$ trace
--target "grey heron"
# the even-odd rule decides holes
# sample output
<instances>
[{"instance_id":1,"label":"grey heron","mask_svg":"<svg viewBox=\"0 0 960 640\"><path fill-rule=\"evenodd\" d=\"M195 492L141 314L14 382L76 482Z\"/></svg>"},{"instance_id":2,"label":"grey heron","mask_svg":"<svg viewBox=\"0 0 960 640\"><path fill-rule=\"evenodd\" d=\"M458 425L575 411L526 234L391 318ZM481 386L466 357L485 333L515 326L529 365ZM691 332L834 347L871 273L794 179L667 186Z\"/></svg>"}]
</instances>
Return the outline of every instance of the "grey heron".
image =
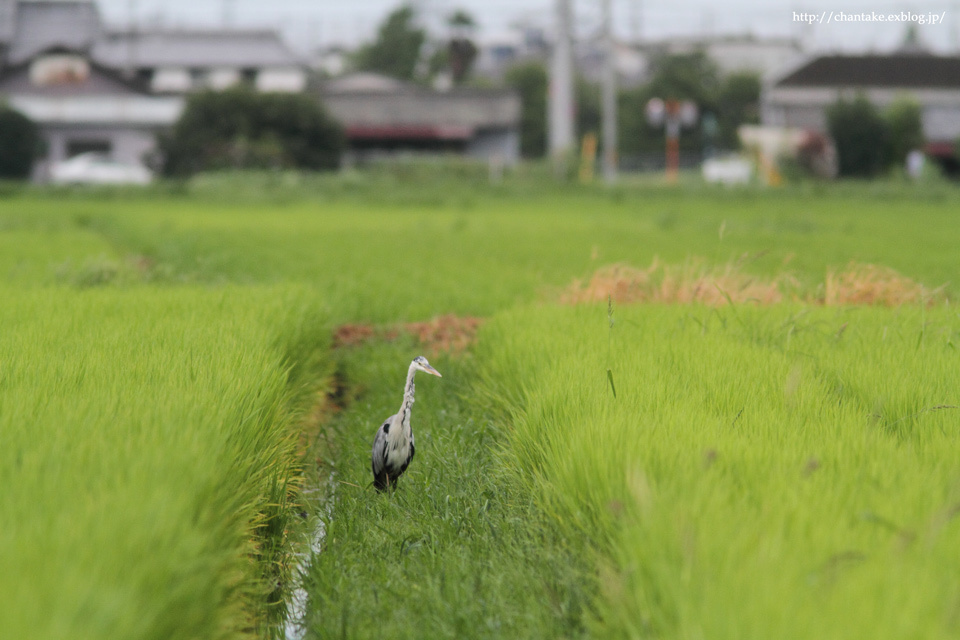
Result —
<instances>
[{"instance_id":1,"label":"grey heron","mask_svg":"<svg viewBox=\"0 0 960 640\"><path fill-rule=\"evenodd\" d=\"M430 365L426 358L418 356L411 363L408 370L402 405L398 413L386 419L377 431L372 448L372 469L374 477L374 487L379 491L384 491L389 486L394 488L399 477L407 468L415 453L414 438L411 427L410 418L415 393L414 376L419 371L442 377L440 373Z\"/></svg>"}]
</instances>

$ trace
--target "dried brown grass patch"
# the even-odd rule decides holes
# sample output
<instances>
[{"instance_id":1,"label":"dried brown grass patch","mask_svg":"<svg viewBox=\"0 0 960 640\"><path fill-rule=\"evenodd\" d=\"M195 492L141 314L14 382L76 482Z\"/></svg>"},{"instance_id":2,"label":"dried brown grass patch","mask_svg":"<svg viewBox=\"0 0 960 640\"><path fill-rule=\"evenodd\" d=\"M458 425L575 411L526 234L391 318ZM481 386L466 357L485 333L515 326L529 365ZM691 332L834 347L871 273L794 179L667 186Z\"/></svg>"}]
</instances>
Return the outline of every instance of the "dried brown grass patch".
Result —
<instances>
[{"instance_id":1,"label":"dried brown grass patch","mask_svg":"<svg viewBox=\"0 0 960 640\"><path fill-rule=\"evenodd\" d=\"M667 265L656 259L647 269L640 269L622 264L611 265L597 270L586 283L578 279L562 294L561 301L570 304L603 301L610 299L620 303L649 302L683 304L697 303L716 306L732 303L752 302L765 305L781 302L796 286L795 280L787 274L767 280L745 273L734 263L718 269L708 269L703 261L693 261L683 265Z\"/></svg>"},{"instance_id":2,"label":"dried brown grass patch","mask_svg":"<svg viewBox=\"0 0 960 640\"><path fill-rule=\"evenodd\" d=\"M682 265L667 265L655 259L649 267L643 269L624 264L615 264L600 268L587 280L575 280L559 297L566 304L578 304L611 300L620 303L702 304L710 306L750 303L766 306L796 299L825 306L862 305L894 306L916 304L932 305L946 299L944 288L930 289L888 267L851 262L844 270L828 272L824 284L804 293L798 280L788 272L772 277L762 277L745 273L738 262L708 269L704 260L694 260Z\"/></svg>"},{"instance_id":3,"label":"dried brown grass patch","mask_svg":"<svg viewBox=\"0 0 960 640\"><path fill-rule=\"evenodd\" d=\"M481 318L466 316L458 316L449 314L424 322L404 324L404 329L413 336L432 353L446 352L457 353L462 353L472 345L475 340L477 332L483 322Z\"/></svg>"},{"instance_id":4,"label":"dried brown grass patch","mask_svg":"<svg viewBox=\"0 0 960 640\"><path fill-rule=\"evenodd\" d=\"M373 326L366 324L358 324L352 323L341 325L336 328L332 337L332 347L336 349L342 347L351 346L363 343L373 338L375 333Z\"/></svg>"},{"instance_id":5,"label":"dried brown grass patch","mask_svg":"<svg viewBox=\"0 0 960 640\"><path fill-rule=\"evenodd\" d=\"M468 349L476 339L476 334L483 321L481 318L448 314L426 321L377 327L369 324L358 324L354 323L341 325L334 331L332 341L333 348L349 347L365 343L375 339L390 341L402 334L412 335L430 355L436 355L443 352L458 354Z\"/></svg>"},{"instance_id":6,"label":"dried brown grass patch","mask_svg":"<svg viewBox=\"0 0 960 640\"><path fill-rule=\"evenodd\" d=\"M934 289L930 289L890 268L884 266L851 262L842 272L831 271L826 275L821 303L827 306L854 305L873 305L893 307L903 305L932 305L942 301L946 298L943 286Z\"/></svg>"}]
</instances>

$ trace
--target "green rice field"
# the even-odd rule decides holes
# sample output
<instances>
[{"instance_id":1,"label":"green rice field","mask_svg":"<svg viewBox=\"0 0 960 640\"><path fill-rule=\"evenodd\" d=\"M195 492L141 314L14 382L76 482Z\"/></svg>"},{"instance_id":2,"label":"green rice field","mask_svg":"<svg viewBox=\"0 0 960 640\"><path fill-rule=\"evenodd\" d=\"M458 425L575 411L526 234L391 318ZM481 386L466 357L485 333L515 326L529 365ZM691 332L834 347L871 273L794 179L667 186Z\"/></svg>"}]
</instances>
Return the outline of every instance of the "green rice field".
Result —
<instances>
[{"instance_id":1,"label":"green rice field","mask_svg":"<svg viewBox=\"0 0 960 640\"><path fill-rule=\"evenodd\" d=\"M142 192L3 189L0 201L0 638L598 637L603 638L947 638L960 634L960 352L960 318L957 307L960 192L950 185L854 184L735 190L629 184L614 189L562 186L519 175L492 187L476 177L409 170L317 178L290 174L216 175ZM418 455L393 494L379 495L370 487L369 448L377 425L398 409L406 366L422 352L445 376L418 381L413 419Z\"/></svg>"}]
</instances>

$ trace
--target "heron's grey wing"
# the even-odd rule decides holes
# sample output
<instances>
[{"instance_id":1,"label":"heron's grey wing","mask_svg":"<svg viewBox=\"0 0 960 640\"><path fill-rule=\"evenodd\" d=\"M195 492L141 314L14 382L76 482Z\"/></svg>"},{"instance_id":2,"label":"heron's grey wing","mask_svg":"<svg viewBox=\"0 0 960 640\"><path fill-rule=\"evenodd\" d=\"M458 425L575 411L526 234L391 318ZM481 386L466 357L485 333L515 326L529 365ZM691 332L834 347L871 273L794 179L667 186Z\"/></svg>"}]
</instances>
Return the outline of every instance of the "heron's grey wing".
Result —
<instances>
[{"instance_id":1,"label":"heron's grey wing","mask_svg":"<svg viewBox=\"0 0 960 640\"><path fill-rule=\"evenodd\" d=\"M401 475L407 468L414 457L415 451L415 446L412 437L411 438L409 454L407 458L404 462L400 470Z\"/></svg>"},{"instance_id":2,"label":"heron's grey wing","mask_svg":"<svg viewBox=\"0 0 960 640\"><path fill-rule=\"evenodd\" d=\"M394 416L390 416L381 426L376 433L372 449L371 468L375 478L381 475L384 471L387 458L387 435Z\"/></svg>"}]
</instances>

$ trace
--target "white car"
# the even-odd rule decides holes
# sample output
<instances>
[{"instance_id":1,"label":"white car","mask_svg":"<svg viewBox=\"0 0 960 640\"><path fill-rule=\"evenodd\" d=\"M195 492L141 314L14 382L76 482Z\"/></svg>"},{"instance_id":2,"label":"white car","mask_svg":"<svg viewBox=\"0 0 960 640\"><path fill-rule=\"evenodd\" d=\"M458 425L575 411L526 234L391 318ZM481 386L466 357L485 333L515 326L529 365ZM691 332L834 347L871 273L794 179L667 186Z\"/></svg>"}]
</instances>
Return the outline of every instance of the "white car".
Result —
<instances>
[{"instance_id":1,"label":"white car","mask_svg":"<svg viewBox=\"0 0 960 640\"><path fill-rule=\"evenodd\" d=\"M55 184L136 185L147 185L152 181L153 175L148 169L138 164L127 164L109 160L101 154L96 152L89 152L78 155L63 162L54 164L50 170L51 181Z\"/></svg>"},{"instance_id":2,"label":"white car","mask_svg":"<svg viewBox=\"0 0 960 640\"><path fill-rule=\"evenodd\" d=\"M719 183L728 185L749 183L753 172L753 166L748 160L735 156L723 158L711 158L702 163L702 175L706 182L713 183Z\"/></svg>"}]
</instances>

